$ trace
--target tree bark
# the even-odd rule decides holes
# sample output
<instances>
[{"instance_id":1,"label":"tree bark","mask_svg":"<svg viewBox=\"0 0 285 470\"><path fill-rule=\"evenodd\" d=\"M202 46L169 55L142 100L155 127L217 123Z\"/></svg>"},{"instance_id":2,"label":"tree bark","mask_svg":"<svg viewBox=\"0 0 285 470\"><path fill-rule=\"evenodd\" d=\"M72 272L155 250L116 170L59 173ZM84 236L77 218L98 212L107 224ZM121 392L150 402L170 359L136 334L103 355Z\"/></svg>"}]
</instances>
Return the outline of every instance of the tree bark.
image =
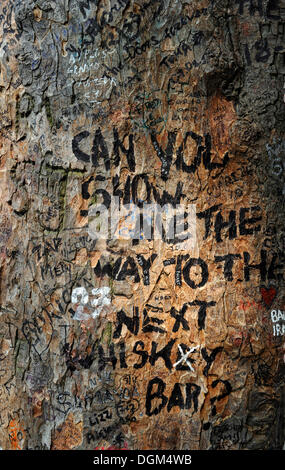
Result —
<instances>
[{"instance_id":1,"label":"tree bark","mask_svg":"<svg viewBox=\"0 0 285 470\"><path fill-rule=\"evenodd\" d=\"M284 336L285 332L284 255L285 138L284 134L285 0L203 0L199 1L155 0L2 0L0 7L1 68L0 83L1 116L0 191L0 289L0 347L0 446L4 449L237 449L282 449L285 441ZM161 238L140 232L131 238L134 211L143 210L144 204L169 205ZM173 208L179 203L192 218L183 228L193 235L185 243L166 232ZM130 214L120 215L116 232L103 236L104 217L97 211L104 206L113 222L118 214L117 200Z\"/></svg>"}]
</instances>

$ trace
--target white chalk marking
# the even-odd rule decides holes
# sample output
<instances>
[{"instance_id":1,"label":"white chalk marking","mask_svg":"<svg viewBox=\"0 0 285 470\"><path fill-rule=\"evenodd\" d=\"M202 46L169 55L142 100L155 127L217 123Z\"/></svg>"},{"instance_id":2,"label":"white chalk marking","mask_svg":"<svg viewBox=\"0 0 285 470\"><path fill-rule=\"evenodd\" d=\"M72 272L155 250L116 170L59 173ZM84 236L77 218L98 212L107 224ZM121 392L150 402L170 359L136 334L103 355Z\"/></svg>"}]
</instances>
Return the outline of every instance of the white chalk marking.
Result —
<instances>
[{"instance_id":1,"label":"white chalk marking","mask_svg":"<svg viewBox=\"0 0 285 470\"><path fill-rule=\"evenodd\" d=\"M195 371L191 364L187 359L190 354L196 350L199 349L200 346L197 346L192 348L186 353L183 352L183 350L180 345L178 345L178 349L179 349L181 355L181 359L174 364L174 368L175 367L181 363L181 362L185 362L188 366L191 371L195 372Z\"/></svg>"}]
</instances>

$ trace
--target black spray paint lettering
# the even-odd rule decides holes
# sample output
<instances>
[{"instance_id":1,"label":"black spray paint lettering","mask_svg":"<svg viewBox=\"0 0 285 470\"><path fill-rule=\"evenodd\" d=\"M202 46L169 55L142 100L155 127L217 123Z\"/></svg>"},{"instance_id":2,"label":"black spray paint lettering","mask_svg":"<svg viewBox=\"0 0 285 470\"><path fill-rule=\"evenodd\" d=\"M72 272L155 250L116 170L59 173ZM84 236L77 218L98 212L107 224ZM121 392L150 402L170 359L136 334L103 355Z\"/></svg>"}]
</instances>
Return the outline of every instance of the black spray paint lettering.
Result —
<instances>
[{"instance_id":1,"label":"black spray paint lettering","mask_svg":"<svg viewBox=\"0 0 285 470\"><path fill-rule=\"evenodd\" d=\"M149 272L152 264L157 257L157 255L155 254L153 254L147 259L146 260L142 254L138 254L137 257L138 262L141 267L142 267L143 273L143 279L144 285L149 285L150 283L150 279Z\"/></svg>"},{"instance_id":2,"label":"black spray paint lettering","mask_svg":"<svg viewBox=\"0 0 285 470\"><path fill-rule=\"evenodd\" d=\"M211 366L214 362L218 353L222 351L221 347L215 349L208 355L206 348L202 348L198 345L193 347L183 343L177 344L176 357L176 362L172 365L171 357L176 339L171 339L164 347L160 347L157 342L152 340L150 352L146 350L144 342L140 340L135 342L132 353L139 357L136 363L132 362L131 366L135 369L141 369L149 363L153 368L158 361L166 367L169 371L173 369L180 370L185 370L195 372L194 365L197 359L196 355L200 352L206 364L203 370L203 374L207 376ZM98 348L98 369L101 373L109 363L115 371L117 364L122 369L128 369L126 350L126 345L124 341L114 344L110 343L106 352L101 345Z\"/></svg>"},{"instance_id":3,"label":"black spray paint lettering","mask_svg":"<svg viewBox=\"0 0 285 470\"><path fill-rule=\"evenodd\" d=\"M206 348L202 348L201 351L202 356L204 360L205 360L207 364L203 370L203 375L207 377L211 366L213 363L218 353L222 351L224 349L221 347L217 347L212 351L210 355L207 354L207 352Z\"/></svg>"},{"instance_id":4,"label":"black spray paint lettering","mask_svg":"<svg viewBox=\"0 0 285 470\"><path fill-rule=\"evenodd\" d=\"M84 131L75 136L72 141L72 149L74 154L78 160L87 163L92 161L92 164L97 168L99 158L104 159L105 169L110 170L110 160L109 153L106 141L99 127L95 132L93 143L90 155L82 151L79 145L82 141L90 136L89 131ZM113 128L113 153L115 156L114 162L115 166L118 166L120 162L120 151L126 155L130 171L135 171L134 139L133 134L129 134L129 144L127 149L123 142L119 138L118 132L116 128Z\"/></svg>"},{"instance_id":5,"label":"black spray paint lettering","mask_svg":"<svg viewBox=\"0 0 285 470\"><path fill-rule=\"evenodd\" d=\"M177 152L176 167L188 173L194 173L200 164L201 162L201 154L204 166L207 170L211 171L218 168L225 168L229 160L228 152L225 154L221 163L218 162L214 163L211 160L211 136L208 134L204 135L205 143L202 147L202 137L192 132L187 132ZM173 160L174 146L176 142L177 132L168 132L168 142L165 152L160 146L157 141L155 134L151 134L152 143L156 152L162 163L161 172L161 178L166 181L169 177L169 172ZM186 164L183 157L183 152L186 146L188 137L190 137L197 143L197 152L194 161L191 165Z\"/></svg>"},{"instance_id":6,"label":"black spray paint lettering","mask_svg":"<svg viewBox=\"0 0 285 470\"><path fill-rule=\"evenodd\" d=\"M164 190L160 193L157 189L154 184L150 183L146 174L143 174L132 177L128 176L125 184L124 189L119 192L115 189L112 195L122 197L123 201L123 204L129 204L132 198L132 202L137 204L138 207L143 207L143 204L149 204L153 201L162 206L166 204L170 204L174 207L175 205L180 204L181 199L185 197L185 194L181 191L183 191L183 183L178 182L176 186L175 194L173 195ZM145 186L146 199L142 202L138 196L138 186L139 182L143 183Z\"/></svg>"},{"instance_id":7,"label":"black spray paint lettering","mask_svg":"<svg viewBox=\"0 0 285 470\"><path fill-rule=\"evenodd\" d=\"M177 134L176 132L169 132L168 135L168 142L165 151L161 148L157 141L156 135L153 132L151 135L151 140L154 148L160 160L162 165L161 168L161 177L163 180L167 180L169 176L170 166L171 168L172 163L174 148L175 143Z\"/></svg>"},{"instance_id":8,"label":"black spray paint lettering","mask_svg":"<svg viewBox=\"0 0 285 470\"><path fill-rule=\"evenodd\" d=\"M180 204L185 195L183 192L183 183L178 182L176 186L175 194L173 195L167 192L165 189L160 193L157 189L154 184L150 183L147 174L138 174L133 177L128 175L126 180L122 189L120 187L121 184L117 175L112 178L113 192L113 196L118 196L124 205L132 203L137 205L140 209L145 204L149 204L153 201L161 206L166 204L170 204L174 207L178 204ZM101 194L103 198L103 203L106 208L109 209L111 202L111 196L109 192L102 188L94 190L90 195L89 188L95 177L91 177L82 183L82 196L84 200L90 199L96 195ZM146 196L144 201L141 200L138 194L138 187L140 183L144 184ZM80 215L86 217L88 216L88 210L81 210ZM98 174L94 180L104 180L105 178Z\"/></svg>"},{"instance_id":9,"label":"black spray paint lettering","mask_svg":"<svg viewBox=\"0 0 285 470\"><path fill-rule=\"evenodd\" d=\"M105 366L109 363L111 363L113 368L114 369L115 369L117 362L117 358L115 354L114 344L111 343L109 346L109 355L106 355L102 346L100 344L98 347L98 353L99 357L98 364L98 370L100 371L104 370Z\"/></svg>"},{"instance_id":10,"label":"black spray paint lettering","mask_svg":"<svg viewBox=\"0 0 285 470\"><path fill-rule=\"evenodd\" d=\"M219 401L228 396L232 391L232 387L229 381L225 380L218 379L214 381L211 383L212 388L216 388L216 386L220 383L222 383L224 386L224 392L220 393L218 396L211 398L210 403L211 401L211 405L213 405L211 413L213 417L214 416L215 416L217 412L216 407L214 404L216 401Z\"/></svg>"},{"instance_id":11,"label":"black spray paint lettering","mask_svg":"<svg viewBox=\"0 0 285 470\"><path fill-rule=\"evenodd\" d=\"M139 356L141 356L141 362L134 364L134 368L137 369L139 369L145 366L148 360L148 355L147 351L144 350L144 345L143 341L137 341L134 346L133 351L133 353Z\"/></svg>"},{"instance_id":12,"label":"black spray paint lettering","mask_svg":"<svg viewBox=\"0 0 285 470\"><path fill-rule=\"evenodd\" d=\"M267 258L267 253L265 250L261 250L261 260L259 264L249 264L250 258L250 256L248 252L243 253L245 267L244 265L244 280L246 281L250 281L250 274L252 270L259 270L260 274L261 281L265 281L267 276L267 262L266 264Z\"/></svg>"},{"instance_id":13,"label":"black spray paint lettering","mask_svg":"<svg viewBox=\"0 0 285 470\"><path fill-rule=\"evenodd\" d=\"M247 252L243 252L243 257L238 254L229 254L222 256L215 256L215 262L217 263L224 262L224 266L223 270L224 278L228 281L233 281L233 271L234 263L242 258L243 258L243 263L244 281L249 282L251 279L252 273L258 271L261 281L272 280L276 280L283 281L283 275L282 271L285 265L276 263L279 258L277 254L273 252L270 264L268 258L268 252L265 250L260 250L260 262L256 264L250 263L251 255Z\"/></svg>"},{"instance_id":14,"label":"black spray paint lettering","mask_svg":"<svg viewBox=\"0 0 285 470\"><path fill-rule=\"evenodd\" d=\"M180 409L189 409L193 407L194 412L198 412L198 400L201 389L199 386L193 383L180 384L176 382L169 397L169 399L164 393L167 385L159 377L155 377L148 383L145 406L147 416L158 415L167 404L167 411L170 412L172 408L177 407ZM153 407L152 405L154 399L157 406ZM157 400L161 400L159 404L157 404ZM185 393L181 393L184 388ZM157 389L154 391L154 386Z\"/></svg>"},{"instance_id":15,"label":"black spray paint lettering","mask_svg":"<svg viewBox=\"0 0 285 470\"><path fill-rule=\"evenodd\" d=\"M163 359L166 367L170 370L172 369L172 363L170 358L173 346L176 341L176 339L172 339L167 343L168 344L158 351L157 352L158 343L152 341L152 344L151 353L149 357L149 362L153 367L158 359Z\"/></svg>"},{"instance_id":16,"label":"black spray paint lettering","mask_svg":"<svg viewBox=\"0 0 285 470\"><path fill-rule=\"evenodd\" d=\"M126 155L128 164L130 171L135 171L136 163L135 164L134 143L134 138L132 134L129 135L129 145L128 149L124 146L123 142L126 138L127 136L126 135L122 141L120 140L118 132L116 128L113 129L114 137L114 150L115 158L114 163L116 167L119 165L120 161L120 151Z\"/></svg>"},{"instance_id":17,"label":"black spray paint lettering","mask_svg":"<svg viewBox=\"0 0 285 470\"><path fill-rule=\"evenodd\" d=\"M185 281L192 289L196 289L204 286L208 280L208 276L209 276L207 264L200 258L190 258L188 262L185 265L182 271L182 260L188 260L189 255L178 255L176 260L175 279L175 285L182 286L182 272ZM191 279L191 267L199 266L201 273L201 280L198 285L194 280ZM163 261L164 266L169 266L167 265L175 264L175 258L171 258Z\"/></svg>"},{"instance_id":18,"label":"black spray paint lettering","mask_svg":"<svg viewBox=\"0 0 285 470\"><path fill-rule=\"evenodd\" d=\"M104 263L103 267L100 265L103 264L103 260L99 260L97 263L96 267L94 267L94 272L96 276L102 279L105 275L106 275L112 279L116 279L116 277L120 269L122 258L120 257L113 263L110 262Z\"/></svg>"},{"instance_id":19,"label":"black spray paint lettering","mask_svg":"<svg viewBox=\"0 0 285 470\"><path fill-rule=\"evenodd\" d=\"M241 259L241 255L237 254L226 254L228 255L220 256L215 256L215 262L219 263L220 262L224 262L224 266L223 270L224 278L228 281L233 281L233 274L232 272L234 264L234 260L239 259Z\"/></svg>"},{"instance_id":20,"label":"black spray paint lettering","mask_svg":"<svg viewBox=\"0 0 285 470\"><path fill-rule=\"evenodd\" d=\"M204 301L196 300L192 302L185 303L178 312L174 307L171 307L170 314L174 321L172 332L175 333L181 328L185 331L189 331L190 329L188 322L185 317L188 307L199 307L198 312L198 324L199 330L205 329L205 324L207 309L216 305L216 301ZM129 332L135 336L138 334L140 327L140 322L139 307L133 307L133 316L128 316L122 309L117 312L116 327L113 336L114 339L121 337L123 325L125 325ZM148 310L152 309L152 306L147 305L143 310L143 318L142 320L141 331L145 333L150 332L154 332L165 333L166 331L162 328L155 326L164 324L164 320L149 315Z\"/></svg>"},{"instance_id":21,"label":"black spray paint lettering","mask_svg":"<svg viewBox=\"0 0 285 470\"><path fill-rule=\"evenodd\" d=\"M208 268L207 264L200 258L191 258L185 265L182 272L183 272L184 279L187 284L193 289L201 288L202 287L207 283L209 275ZM199 266L201 270L201 280L199 284L198 284L193 280L190 278L191 268L195 266Z\"/></svg>"},{"instance_id":22,"label":"black spray paint lettering","mask_svg":"<svg viewBox=\"0 0 285 470\"><path fill-rule=\"evenodd\" d=\"M205 322L207 310L208 307L212 307L216 305L216 301L210 301L210 302L195 300L196 301L185 303L182 307L182 309L178 312L173 306L170 313L172 317L176 320L173 328L173 332L177 332L181 325L183 330L188 330L190 329L187 321L184 316L189 306L199 306L198 315L198 324L199 330L205 329Z\"/></svg>"},{"instance_id":23,"label":"black spray paint lettering","mask_svg":"<svg viewBox=\"0 0 285 470\"><path fill-rule=\"evenodd\" d=\"M181 286L182 284L182 274L185 281L192 289L196 289L202 287L207 283L209 275L207 263L200 258L190 258L182 269L182 260L188 259L190 255L184 255L183 257L179 256L175 259L167 260L163 261L165 266L173 264L177 261L175 276L175 281L176 285ZM107 262L102 267L103 261L101 257L94 269L95 276L102 278L106 275L112 279L119 281L124 281L129 277L133 277L133 281L136 283L140 282L141 278L138 267L134 258L129 255L122 265L122 258L118 258L115 263ZM157 255L153 255L147 260L141 255L137 255L137 262L140 267L143 267L143 281L144 285L149 285L150 279L150 268ZM191 278L191 272L193 267L197 267L200 271L201 279L199 283Z\"/></svg>"},{"instance_id":24,"label":"black spray paint lettering","mask_svg":"<svg viewBox=\"0 0 285 470\"><path fill-rule=\"evenodd\" d=\"M83 355L79 353L75 350L73 350L73 342L72 344L66 343L63 348L63 352L65 356L67 369L73 372L74 371L82 368L85 369L89 369L91 366L95 358L95 351L96 343L93 344L90 353L87 353L87 352Z\"/></svg>"},{"instance_id":25,"label":"black spray paint lettering","mask_svg":"<svg viewBox=\"0 0 285 470\"><path fill-rule=\"evenodd\" d=\"M194 173L202 161L205 168L210 171L219 168L224 168L227 164L229 160L228 151L224 156L221 163L211 161L211 136L205 133L204 140L204 145L202 145L203 137L193 132L187 132L183 139L183 141L177 151L176 168L189 173ZM72 150L77 159L86 163L91 162L97 168L99 159L103 159L106 171L110 169L110 157L106 141L99 127L95 132L90 156L79 148L82 141L91 135L87 130L81 132L72 139ZM151 133L150 138L155 151L162 164L161 169L161 177L165 182L169 177L170 169L173 163L174 150L177 138L177 132L169 131L167 144L165 150L161 146L158 141L155 133ZM126 156L130 171L135 171L136 164L135 159L135 151L134 138L133 134L125 135L121 141L117 129L113 128L113 153L115 157L113 161L116 168L121 160L121 153ZM189 136L197 143L197 152L192 164L185 163L183 155ZM128 137L128 149L124 143Z\"/></svg>"},{"instance_id":26,"label":"black spray paint lettering","mask_svg":"<svg viewBox=\"0 0 285 470\"><path fill-rule=\"evenodd\" d=\"M176 166L177 170L181 170L187 173L195 173L201 162L203 146L201 145L202 141L202 137L190 131L191 132L187 132L184 138L182 143L179 148L177 152ZM192 164L186 164L184 160L183 153L186 147L188 137L191 137L195 142L196 140L197 148L197 153Z\"/></svg>"},{"instance_id":27,"label":"black spray paint lettering","mask_svg":"<svg viewBox=\"0 0 285 470\"><path fill-rule=\"evenodd\" d=\"M221 211L215 216L214 229L215 237L217 242L223 242L221 235L223 229L228 227L228 238L231 240L237 238L237 228L239 227L239 231L240 235L252 235L261 230L261 225L254 225L263 219L260 214L252 217L247 218L247 213L249 212L253 213L262 211L258 205L246 208L241 208L239 211L239 223L238 227L236 221L236 210L230 210L228 221L225 221ZM213 214L222 206L219 203L202 212L196 214L199 219L204 219L205 227L204 240L208 238L210 235L213 224Z\"/></svg>"},{"instance_id":28,"label":"black spray paint lettering","mask_svg":"<svg viewBox=\"0 0 285 470\"><path fill-rule=\"evenodd\" d=\"M250 263L250 254L247 252L243 252L243 257L239 254L231 253L219 256L215 256L215 263L223 263L223 272L224 278L228 281L232 281L234 277L233 272L234 265L241 260L243 263L244 279L246 282L250 281L252 271L257 270L260 272L260 277L262 281L269 280L283 280L283 275L281 271L284 266L278 262L280 257L277 253L273 253L271 261L269 262L266 250L261 250L260 255L261 261L257 264ZM120 257L114 262L104 262L103 256L98 262L94 269L95 275L100 278L106 276L119 281L124 281L130 277L133 278L133 282L137 283L141 281L141 277L139 267L143 267L143 273L142 280L145 285L149 285L150 281L150 269L155 258L153 254L148 260L137 254L137 260L129 255L122 265L122 258ZM167 259L163 261L164 266L175 265L175 285L182 286L182 278L185 282L191 289L197 289L202 287L208 282L209 276L208 264L200 258L189 258L189 255L180 255L175 258ZM199 273L199 278L194 279L194 270ZM248 234L249 229L245 228L243 232ZM186 261L183 267L182 261Z\"/></svg>"},{"instance_id":29,"label":"black spray paint lettering","mask_svg":"<svg viewBox=\"0 0 285 470\"><path fill-rule=\"evenodd\" d=\"M133 353L138 355L142 357L141 363L134 364L134 368L137 369L141 368L145 365L148 360L151 365L154 366L158 360L163 360L166 367L170 370L172 369L171 355L173 346L177 339L172 339L162 348L158 350L158 343L152 341L151 350L150 354L143 349L145 344L141 341L136 342L133 349ZM98 347L98 371L103 371L107 364L111 364L114 370L116 367L118 360L115 353L115 346L112 342L108 347L108 352L105 352L101 344ZM125 346L124 342L119 343L120 351L119 357L120 363L120 368L127 368L125 352ZM137 350L139 345L143 350Z\"/></svg>"},{"instance_id":30,"label":"black spray paint lettering","mask_svg":"<svg viewBox=\"0 0 285 470\"><path fill-rule=\"evenodd\" d=\"M119 273L116 278L119 281L124 281L129 276L134 278L134 282L140 282L140 277L137 266L134 259L130 256L128 256L126 261L124 263Z\"/></svg>"},{"instance_id":31,"label":"black spray paint lettering","mask_svg":"<svg viewBox=\"0 0 285 470\"><path fill-rule=\"evenodd\" d=\"M137 335L139 330L139 311L138 307L133 307L133 316L132 318L127 316L123 310L121 310L117 313L117 317L116 328L113 335L113 338L119 338L121 335L123 324L125 325L132 334Z\"/></svg>"},{"instance_id":32,"label":"black spray paint lettering","mask_svg":"<svg viewBox=\"0 0 285 470\"><path fill-rule=\"evenodd\" d=\"M144 307L143 312L143 320L142 329L143 333L157 332L162 334L166 333L166 330L158 326L153 325L155 324L158 325L162 325L164 322L164 320L154 317L150 317L148 314L148 309Z\"/></svg>"}]
</instances>

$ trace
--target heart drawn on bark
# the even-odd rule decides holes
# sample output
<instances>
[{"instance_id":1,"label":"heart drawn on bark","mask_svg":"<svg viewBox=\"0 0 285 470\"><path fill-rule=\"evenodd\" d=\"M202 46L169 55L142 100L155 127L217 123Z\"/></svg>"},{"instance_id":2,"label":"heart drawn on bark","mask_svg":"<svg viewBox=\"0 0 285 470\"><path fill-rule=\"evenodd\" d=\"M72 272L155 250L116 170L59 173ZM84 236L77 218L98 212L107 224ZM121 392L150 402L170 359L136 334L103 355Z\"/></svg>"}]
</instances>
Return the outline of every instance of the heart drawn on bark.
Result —
<instances>
[{"instance_id":1,"label":"heart drawn on bark","mask_svg":"<svg viewBox=\"0 0 285 470\"><path fill-rule=\"evenodd\" d=\"M260 290L264 303L269 307L270 307L275 297L276 297L277 291L276 289L272 287L268 288L262 287Z\"/></svg>"}]
</instances>

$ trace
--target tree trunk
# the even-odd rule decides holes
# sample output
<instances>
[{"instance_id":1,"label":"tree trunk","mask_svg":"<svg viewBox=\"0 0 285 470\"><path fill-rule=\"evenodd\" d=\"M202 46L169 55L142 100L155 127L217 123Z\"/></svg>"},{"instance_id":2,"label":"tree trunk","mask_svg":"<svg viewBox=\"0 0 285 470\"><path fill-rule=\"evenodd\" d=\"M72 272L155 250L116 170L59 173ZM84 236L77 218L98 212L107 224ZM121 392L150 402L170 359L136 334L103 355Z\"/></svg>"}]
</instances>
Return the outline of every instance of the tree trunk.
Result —
<instances>
[{"instance_id":1,"label":"tree trunk","mask_svg":"<svg viewBox=\"0 0 285 470\"><path fill-rule=\"evenodd\" d=\"M284 175L285 137L284 132L285 0L203 0L199 1L155 0L2 0L0 5L1 69L0 239L1 243L0 274L1 291L0 446L5 449L282 449L285 440L284 337L285 332L284 263ZM175 219L172 213L177 204L182 209Z\"/></svg>"}]
</instances>

